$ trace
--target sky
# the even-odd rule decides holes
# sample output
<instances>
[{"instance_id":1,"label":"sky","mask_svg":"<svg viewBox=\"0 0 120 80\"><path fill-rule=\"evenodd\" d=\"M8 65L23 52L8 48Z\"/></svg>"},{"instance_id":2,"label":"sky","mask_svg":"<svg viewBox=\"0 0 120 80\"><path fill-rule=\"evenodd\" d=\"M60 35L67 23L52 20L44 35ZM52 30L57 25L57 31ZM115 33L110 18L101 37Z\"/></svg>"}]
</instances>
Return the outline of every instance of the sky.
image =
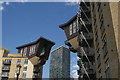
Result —
<instances>
[{"instance_id":1,"label":"sky","mask_svg":"<svg viewBox=\"0 0 120 80\"><path fill-rule=\"evenodd\" d=\"M5 3L3 4L2 15L2 46L6 48L11 52L9 53L17 53L16 47L18 46L32 42L36 40L41 36L46 38L56 43L56 44L52 49L56 48L62 45L64 45L64 41L66 40L66 37L63 30L59 28L59 25L63 24L73 17L77 13L78 9L77 5L73 5L63 2L21 2L11 2L9 3ZM75 53L71 53L71 75L75 77L77 73L76 70L79 67L76 65L77 59L77 57ZM48 60L44 66L43 74L43 78L49 78L49 66L50 60Z\"/></svg>"}]
</instances>

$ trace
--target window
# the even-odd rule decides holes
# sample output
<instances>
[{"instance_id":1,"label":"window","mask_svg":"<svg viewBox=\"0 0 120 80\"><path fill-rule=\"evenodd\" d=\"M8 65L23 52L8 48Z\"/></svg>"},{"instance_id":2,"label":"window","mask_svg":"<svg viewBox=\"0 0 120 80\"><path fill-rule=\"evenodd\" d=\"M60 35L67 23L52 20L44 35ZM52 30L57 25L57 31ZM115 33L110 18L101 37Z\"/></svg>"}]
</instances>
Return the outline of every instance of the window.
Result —
<instances>
[{"instance_id":1,"label":"window","mask_svg":"<svg viewBox=\"0 0 120 80\"><path fill-rule=\"evenodd\" d=\"M70 30L70 35L72 35L72 23L69 28L70 29L69 32Z\"/></svg>"},{"instance_id":2,"label":"window","mask_svg":"<svg viewBox=\"0 0 120 80\"><path fill-rule=\"evenodd\" d=\"M27 66L24 66L23 70L26 71L27 71Z\"/></svg>"},{"instance_id":3,"label":"window","mask_svg":"<svg viewBox=\"0 0 120 80\"><path fill-rule=\"evenodd\" d=\"M101 59L100 54L97 59L98 63L98 68L101 64Z\"/></svg>"},{"instance_id":4,"label":"window","mask_svg":"<svg viewBox=\"0 0 120 80\"><path fill-rule=\"evenodd\" d=\"M102 11L101 2L98 2L98 7L99 17L101 15Z\"/></svg>"},{"instance_id":5,"label":"window","mask_svg":"<svg viewBox=\"0 0 120 80\"><path fill-rule=\"evenodd\" d=\"M76 23L77 29L77 33L79 30L79 25L78 18L76 22L78 23Z\"/></svg>"},{"instance_id":6,"label":"window","mask_svg":"<svg viewBox=\"0 0 120 80\"><path fill-rule=\"evenodd\" d=\"M26 73L23 73L22 78L25 79L26 77Z\"/></svg>"},{"instance_id":7,"label":"window","mask_svg":"<svg viewBox=\"0 0 120 80\"><path fill-rule=\"evenodd\" d=\"M26 56L27 51L27 47L25 47L23 52L23 56Z\"/></svg>"},{"instance_id":8,"label":"window","mask_svg":"<svg viewBox=\"0 0 120 80\"><path fill-rule=\"evenodd\" d=\"M25 59L24 64L28 64L28 59Z\"/></svg>"},{"instance_id":9,"label":"window","mask_svg":"<svg viewBox=\"0 0 120 80\"><path fill-rule=\"evenodd\" d=\"M20 53L22 54L24 49L22 49L24 48L20 49Z\"/></svg>"},{"instance_id":10,"label":"window","mask_svg":"<svg viewBox=\"0 0 120 80\"><path fill-rule=\"evenodd\" d=\"M44 55L45 53L45 48L43 48L40 54L40 56Z\"/></svg>"},{"instance_id":11,"label":"window","mask_svg":"<svg viewBox=\"0 0 120 80\"><path fill-rule=\"evenodd\" d=\"M99 71L99 80L102 80L101 68Z\"/></svg>"},{"instance_id":12,"label":"window","mask_svg":"<svg viewBox=\"0 0 120 80\"><path fill-rule=\"evenodd\" d=\"M74 21L73 24L73 33L76 33L76 21Z\"/></svg>"},{"instance_id":13,"label":"window","mask_svg":"<svg viewBox=\"0 0 120 80\"><path fill-rule=\"evenodd\" d=\"M34 54L35 53L36 45L31 45L33 46L30 46L29 56Z\"/></svg>"},{"instance_id":14,"label":"window","mask_svg":"<svg viewBox=\"0 0 120 80\"><path fill-rule=\"evenodd\" d=\"M21 60L22 59L18 59L17 62L17 64L20 64Z\"/></svg>"},{"instance_id":15,"label":"window","mask_svg":"<svg viewBox=\"0 0 120 80\"><path fill-rule=\"evenodd\" d=\"M105 30L104 23L103 25L103 21L102 19L100 27L101 31L101 34L103 34Z\"/></svg>"},{"instance_id":16,"label":"window","mask_svg":"<svg viewBox=\"0 0 120 80\"><path fill-rule=\"evenodd\" d=\"M107 45L106 36L105 34L102 40L103 46L103 51L104 57L107 53Z\"/></svg>"},{"instance_id":17,"label":"window","mask_svg":"<svg viewBox=\"0 0 120 80\"><path fill-rule=\"evenodd\" d=\"M96 41L96 49L98 47L99 43L98 37L98 33L96 31L95 37L96 35L95 43Z\"/></svg>"},{"instance_id":18,"label":"window","mask_svg":"<svg viewBox=\"0 0 120 80\"><path fill-rule=\"evenodd\" d=\"M97 51L98 57L100 54L100 49L98 49Z\"/></svg>"},{"instance_id":19,"label":"window","mask_svg":"<svg viewBox=\"0 0 120 80\"><path fill-rule=\"evenodd\" d=\"M11 62L11 59L5 59L5 62Z\"/></svg>"},{"instance_id":20,"label":"window","mask_svg":"<svg viewBox=\"0 0 120 80\"><path fill-rule=\"evenodd\" d=\"M106 72L105 70L106 75L106 79L109 80L110 80L110 68L108 58L105 63L106 67Z\"/></svg>"}]
</instances>

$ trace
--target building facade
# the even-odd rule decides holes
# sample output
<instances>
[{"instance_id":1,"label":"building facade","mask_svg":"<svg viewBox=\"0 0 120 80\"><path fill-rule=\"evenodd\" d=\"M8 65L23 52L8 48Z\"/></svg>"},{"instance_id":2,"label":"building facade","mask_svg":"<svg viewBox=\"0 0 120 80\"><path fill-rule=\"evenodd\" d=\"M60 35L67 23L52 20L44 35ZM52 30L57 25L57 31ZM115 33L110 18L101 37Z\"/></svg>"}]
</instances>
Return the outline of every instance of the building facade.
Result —
<instances>
[{"instance_id":1,"label":"building facade","mask_svg":"<svg viewBox=\"0 0 120 80\"><path fill-rule=\"evenodd\" d=\"M63 46L60 47L56 49L51 52L50 63L50 79L56 78L56 79L60 78L61 79L67 78L68 80L70 77L70 53L69 49Z\"/></svg>"},{"instance_id":2,"label":"building facade","mask_svg":"<svg viewBox=\"0 0 120 80\"><path fill-rule=\"evenodd\" d=\"M120 2L91 2L91 8L92 22L92 26L94 39L95 53L96 72L96 75L97 79L107 78L109 80L110 78L112 79L116 79L120 78L120 34L119 36L120 32L120 25L119 21L120 17Z\"/></svg>"},{"instance_id":3,"label":"building facade","mask_svg":"<svg viewBox=\"0 0 120 80\"><path fill-rule=\"evenodd\" d=\"M17 65L19 65L20 63L21 66L19 78L24 79L28 78L26 79L32 79L33 77L33 69L34 67L30 60L26 57L24 57L20 54L12 54L8 53L10 54L6 54L5 55L4 50L0 50L2 52L0 56L1 56L0 61L0 69L1 67L0 72L0 76L1 80L16 79L17 77Z\"/></svg>"},{"instance_id":4,"label":"building facade","mask_svg":"<svg viewBox=\"0 0 120 80\"><path fill-rule=\"evenodd\" d=\"M30 43L17 47L18 51L19 52L15 54L7 53L6 53L4 49L1 49L0 52L0 79L3 80L8 80L12 79L10 80L16 79L16 80L20 79L24 80L28 79L31 80L35 79L34 80L38 79L36 80L42 80L42 76L43 66L46 62L48 59L51 48L55 43L42 37L39 38L39 39L31 43Z\"/></svg>"},{"instance_id":5,"label":"building facade","mask_svg":"<svg viewBox=\"0 0 120 80\"><path fill-rule=\"evenodd\" d=\"M65 44L69 46L70 51L77 53L78 58L79 56L78 64L79 68L78 73L79 76L78 79L82 79L86 80L93 79L91 80L95 79L95 61L93 41L92 23L91 20L91 12L90 3L88 2L82 2L78 5L80 6L80 10L77 15L76 15L66 23L59 26L62 30L63 29L66 35L67 39L65 42Z\"/></svg>"}]
</instances>

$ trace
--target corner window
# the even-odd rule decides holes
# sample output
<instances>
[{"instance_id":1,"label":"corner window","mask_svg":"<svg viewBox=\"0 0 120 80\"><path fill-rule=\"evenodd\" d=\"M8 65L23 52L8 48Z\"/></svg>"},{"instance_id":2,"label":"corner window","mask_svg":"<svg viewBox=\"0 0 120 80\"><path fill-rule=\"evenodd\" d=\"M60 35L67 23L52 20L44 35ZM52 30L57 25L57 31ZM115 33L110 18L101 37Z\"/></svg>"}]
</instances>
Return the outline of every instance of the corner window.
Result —
<instances>
[{"instance_id":1,"label":"corner window","mask_svg":"<svg viewBox=\"0 0 120 80\"><path fill-rule=\"evenodd\" d=\"M43 48L40 54L40 56L44 55L45 53L45 48Z\"/></svg>"},{"instance_id":2,"label":"corner window","mask_svg":"<svg viewBox=\"0 0 120 80\"><path fill-rule=\"evenodd\" d=\"M72 34L72 23L69 28L70 34L71 36Z\"/></svg>"}]
</instances>

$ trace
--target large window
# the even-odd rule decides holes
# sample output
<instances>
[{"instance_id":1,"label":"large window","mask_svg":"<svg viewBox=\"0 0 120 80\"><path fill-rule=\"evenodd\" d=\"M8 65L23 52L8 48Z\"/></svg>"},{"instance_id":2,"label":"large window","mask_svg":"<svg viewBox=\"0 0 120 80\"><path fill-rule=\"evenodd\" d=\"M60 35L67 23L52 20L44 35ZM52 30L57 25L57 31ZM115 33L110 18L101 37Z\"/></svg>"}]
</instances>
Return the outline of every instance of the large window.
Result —
<instances>
[{"instance_id":1,"label":"large window","mask_svg":"<svg viewBox=\"0 0 120 80\"><path fill-rule=\"evenodd\" d=\"M76 25L76 21L74 21L73 24L73 33L76 33L76 27L77 29Z\"/></svg>"},{"instance_id":2,"label":"large window","mask_svg":"<svg viewBox=\"0 0 120 80\"><path fill-rule=\"evenodd\" d=\"M28 64L28 59L25 59L24 64Z\"/></svg>"},{"instance_id":3,"label":"large window","mask_svg":"<svg viewBox=\"0 0 120 80\"><path fill-rule=\"evenodd\" d=\"M22 59L18 59L17 62L17 64L20 64L21 60Z\"/></svg>"},{"instance_id":4,"label":"large window","mask_svg":"<svg viewBox=\"0 0 120 80\"><path fill-rule=\"evenodd\" d=\"M24 66L23 71L27 71L27 66Z\"/></svg>"},{"instance_id":5,"label":"large window","mask_svg":"<svg viewBox=\"0 0 120 80\"><path fill-rule=\"evenodd\" d=\"M29 56L35 53L36 49L36 45L31 45L33 46L30 46Z\"/></svg>"},{"instance_id":6,"label":"large window","mask_svg":"<svg viewBox=\"0 0 120 80\"><path fill-rule=\"evenodd\" d=\"M106 67L106 72L105 70L106 75L106 79L109 80L110 80L110 68L109 63L109 59L107 59L105 63Z\"/></svg>"},{"instance_id":7,"label":"large window","mask_svg":"<svg viewBox=\"0 0 120 80\"><path fill-rule=\"evenodd\" d=\"M26 56L27 52L27 47L25 47L23 52L23 56Z\"/></svg>"},{"instance_id":8,"label":"large window","mask_svg":"<svg viewBox=\"0 0 120 80\"><path fill-rule=\"evenodd\" d=\"M72 23L69 28L70 34L71 36L72 34Z\"/></svg>"},{"instance_id":9,"label":"large window","mask_svg":"<svg viewBox=\"0 0 120 80\"><path fill-rule=\"evenodd\" d=\"M20 50L21 55L22 54L24 49L22 47Z\"/></svg>"}]
</instances>

